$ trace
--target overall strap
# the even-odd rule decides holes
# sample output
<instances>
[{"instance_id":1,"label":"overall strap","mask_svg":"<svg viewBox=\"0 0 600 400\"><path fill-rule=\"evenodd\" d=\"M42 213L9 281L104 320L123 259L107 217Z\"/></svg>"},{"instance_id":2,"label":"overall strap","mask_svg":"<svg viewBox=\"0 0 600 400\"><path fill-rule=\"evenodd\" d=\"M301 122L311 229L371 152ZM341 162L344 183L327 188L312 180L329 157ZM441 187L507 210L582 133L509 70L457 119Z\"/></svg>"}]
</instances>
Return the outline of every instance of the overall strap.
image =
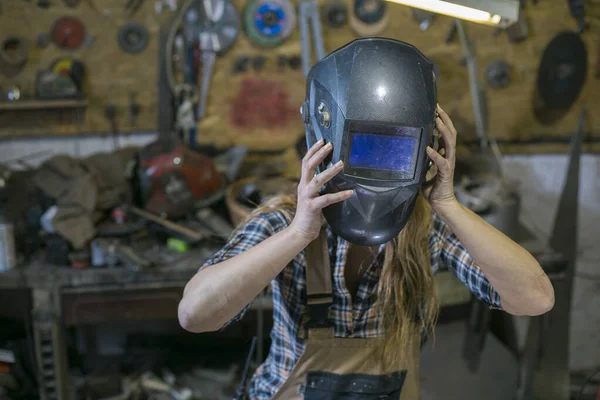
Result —
<instances>
[{"instance_id":1,"label":"overall strap","mask_svg":"<svg viewBox=\"0 0 600 400\"><path fill-rule=\"evenodd\" d=\"M333 301L331 276L330 261L326 230L323 226L317 239L311 242L305 249L306 267L307 306L309 313L309 320L306 325L306 328L328 328L332 326L328 316L329 309Z\"/></svg>"}]
</instances>

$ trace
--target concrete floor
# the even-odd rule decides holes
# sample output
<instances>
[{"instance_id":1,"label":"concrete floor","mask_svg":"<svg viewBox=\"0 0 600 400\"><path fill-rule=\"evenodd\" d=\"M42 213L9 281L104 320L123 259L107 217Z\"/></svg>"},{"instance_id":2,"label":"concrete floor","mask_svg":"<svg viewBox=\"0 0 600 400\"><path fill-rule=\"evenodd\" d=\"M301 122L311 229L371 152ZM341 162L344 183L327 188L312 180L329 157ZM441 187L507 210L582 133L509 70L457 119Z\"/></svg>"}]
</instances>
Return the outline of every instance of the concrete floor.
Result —
<instances>
[{"instance_id":1,"label":"concrete floor","mask_svg":"<svg viewBox=\"0 0 600 400\"><path fill-rule=\"evenodd\" d=\"M465 400L512 400L517 387L517 362L514 358L492 334L488 335L485 348L483 352L479 369L476 373L470 373L462 356L462 350L465 333L465 323L461 321L448 324L439 324L436 330L435 344L427 343L422 351L421 360L421 378L422 400L456 399Z\"/></svg>"}]
</instances>

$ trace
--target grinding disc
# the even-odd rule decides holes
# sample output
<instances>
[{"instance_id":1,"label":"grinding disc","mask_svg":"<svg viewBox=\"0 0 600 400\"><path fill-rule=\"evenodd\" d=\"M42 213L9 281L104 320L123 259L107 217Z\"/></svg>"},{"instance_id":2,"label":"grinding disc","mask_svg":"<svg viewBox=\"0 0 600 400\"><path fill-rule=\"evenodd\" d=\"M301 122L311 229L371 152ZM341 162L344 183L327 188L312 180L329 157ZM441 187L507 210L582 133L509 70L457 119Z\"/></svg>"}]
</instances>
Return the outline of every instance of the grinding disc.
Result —
<instances>
[{"instance_id":1,"label":"grinding disc","mask_svg":"<svg viewBox=\"0 0 600 400\"><path fill-rule=\"evenodd\" d=\"M537 88L535 97L534 110L537 119L543 124L551 124L562 118L576 101L586 80L587 72L587 51L584 43L576 32L561 32L553 38L544 51L539 65L537 81Z\"/></svg>"},{"instance_id":2,"label":"grinding disc","mask_svg":"<svg viewBox=\"0 0 600 400\"><path fill-rule=\"evenodd\" d=\"M149 36L148 32L144 26L138 23L127 23L120 28L118 32L118 37L117 37L120 48L124 51L131 54L135 54L139 53L145 49L149 40Z\"/></svg>"},{"instance_id":3,"label":"grinding disc","mask_svg":"<svg viewBox=\"0 0 600 400\"><path fill-rule=\"evenodd\" d=\"M387 10L386 0L354 0L354 4L350 13L349 20L350 25L357 35L364 37L377 35L383 31L387 25L389 20L389 14Z\"/></svg>"},{"instance_id":4,"label":"grinding disc","mask_svg":"<svg viewBox=\"0 0 600 400\"><path fill-rule=\"evenodd\" d=\"M244 21L246 33L252 42L263 47L271 47L279 45L289 38L294 29L296 19L294 5L288 0L250 0L244 12Z\"/></svg>"},{"instance_id":5,"label":"grinding disc","mask_svg":"<svg viewBox=\"0 0 600 400\"><path fill-rule=\"evenodd\" d=\"M348 17L348 12L346 3L340 0L331 0L324 5L322 9L324 21L326 25L332 28L338 28L343 26L347 23Z\"/></svg>"},{"instance_id":6,"label":"grinding disc","mask_svg":"<svg viewBox=\"0 0 600 400\"><path fill-rule=\"evenodd\" d=\"M84 24L79 19L69 16L58 18L53 24L50 35L54 43L59 47L65 49L75 49L81 46L86 37L86 30Z\"/></svg>"},{"instance_id":7,"label":"grinding disc","mask_svg":"<svg viewBox=\"0 0 600 400\"><path fill-rule=\"evenodd\" d=\"M23 37L10 36L3 39L0 43L0 68L3 74L9 77L12 77L20 73L28 58L28 44Z\"/></svg>"},{"instance_id":8,"label":"grinding disc","mask_svg":"<svg viewBox=\"0 0 600 400\"><path fill-rule=\"evenodd\" d=\"M183 24L183 33L185 40L188 44L199 41L199 46L202 51L213 52L221 54L229 50L233 45L237 39L240 28L240 20L239 15L234 5L229 0L195 0L190 5L185 13Z\"/></svg>"}]
</instances>

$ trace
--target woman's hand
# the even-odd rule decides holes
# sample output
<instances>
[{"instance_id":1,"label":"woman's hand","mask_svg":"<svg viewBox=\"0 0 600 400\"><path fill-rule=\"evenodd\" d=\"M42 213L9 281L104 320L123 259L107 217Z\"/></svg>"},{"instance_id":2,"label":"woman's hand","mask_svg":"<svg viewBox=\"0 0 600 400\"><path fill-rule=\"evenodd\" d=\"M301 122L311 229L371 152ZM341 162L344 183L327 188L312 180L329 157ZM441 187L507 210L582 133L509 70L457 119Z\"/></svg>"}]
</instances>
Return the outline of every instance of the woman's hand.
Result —
<instances>
[{"instance_id":1,"label":"woman's hand","mask_svg":"<svg viewBox=\"0 0 600 400\"><path fill-rule=\"evenodd\" d=\"M315 175L317 167L327 156L332 150L333 145L329 142L326 146L322 140L313 145L308 151L302 161L302 170L301 177L298 187L298 194L296 214L290 226L304 238L311 241L317 238L324 220L322 209L327 206L347 199L352 196L353 191L349 190L336 193L321 195L318 192L320 188L343 170L343 162L340 161L326 170L319 174Z\"/></svg>"},{"instance_id":2,"label":"woman's hand","mask_svg":"<svg viewBox=\"0 0 600 400\"><path fill-rule=\"evenodd\" d=\"M438 212L440 208L453 204L456 200L454 192L453 184L455 164L456 142L457 132L449 116L437 105L436 129L441 136L442 140L439 152L428 146L427 153L437 167L438 171L431 190L429 194L428 199L434 211Z\"/></svg>"}]
</instances>

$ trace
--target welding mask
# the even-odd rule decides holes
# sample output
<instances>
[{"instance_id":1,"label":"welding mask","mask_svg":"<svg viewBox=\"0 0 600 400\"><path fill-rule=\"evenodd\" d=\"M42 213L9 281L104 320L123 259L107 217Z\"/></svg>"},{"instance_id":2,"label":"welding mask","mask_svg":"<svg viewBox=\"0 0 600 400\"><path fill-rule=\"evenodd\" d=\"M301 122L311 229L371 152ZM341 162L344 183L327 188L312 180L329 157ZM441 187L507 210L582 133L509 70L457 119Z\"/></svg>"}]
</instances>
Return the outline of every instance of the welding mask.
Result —
<instances>
[{"instance_id":1,"label":"welding mask","mask_svg":"<svg viewBox=\"0 0 600 400\"><path fill-rule=\"evenodd\" d=\"M333 232L351 243L364 246L380 245L396 237L405 226L414 208L417 197L431 163L426 153L427 144L435 148L434 131L437 99L436 82L432 62L413 46L400 41L382 38L365 38L353 41L331 53L313 66L307 77L306 99L301 108L308 149L320 139L333 144L333 152L318 168L318 174L341 159L344 163L344 170L319 190L323 194L352 189L354 193L351 198L324 208L323 213Z\"/></svg>"}]
</instances>

